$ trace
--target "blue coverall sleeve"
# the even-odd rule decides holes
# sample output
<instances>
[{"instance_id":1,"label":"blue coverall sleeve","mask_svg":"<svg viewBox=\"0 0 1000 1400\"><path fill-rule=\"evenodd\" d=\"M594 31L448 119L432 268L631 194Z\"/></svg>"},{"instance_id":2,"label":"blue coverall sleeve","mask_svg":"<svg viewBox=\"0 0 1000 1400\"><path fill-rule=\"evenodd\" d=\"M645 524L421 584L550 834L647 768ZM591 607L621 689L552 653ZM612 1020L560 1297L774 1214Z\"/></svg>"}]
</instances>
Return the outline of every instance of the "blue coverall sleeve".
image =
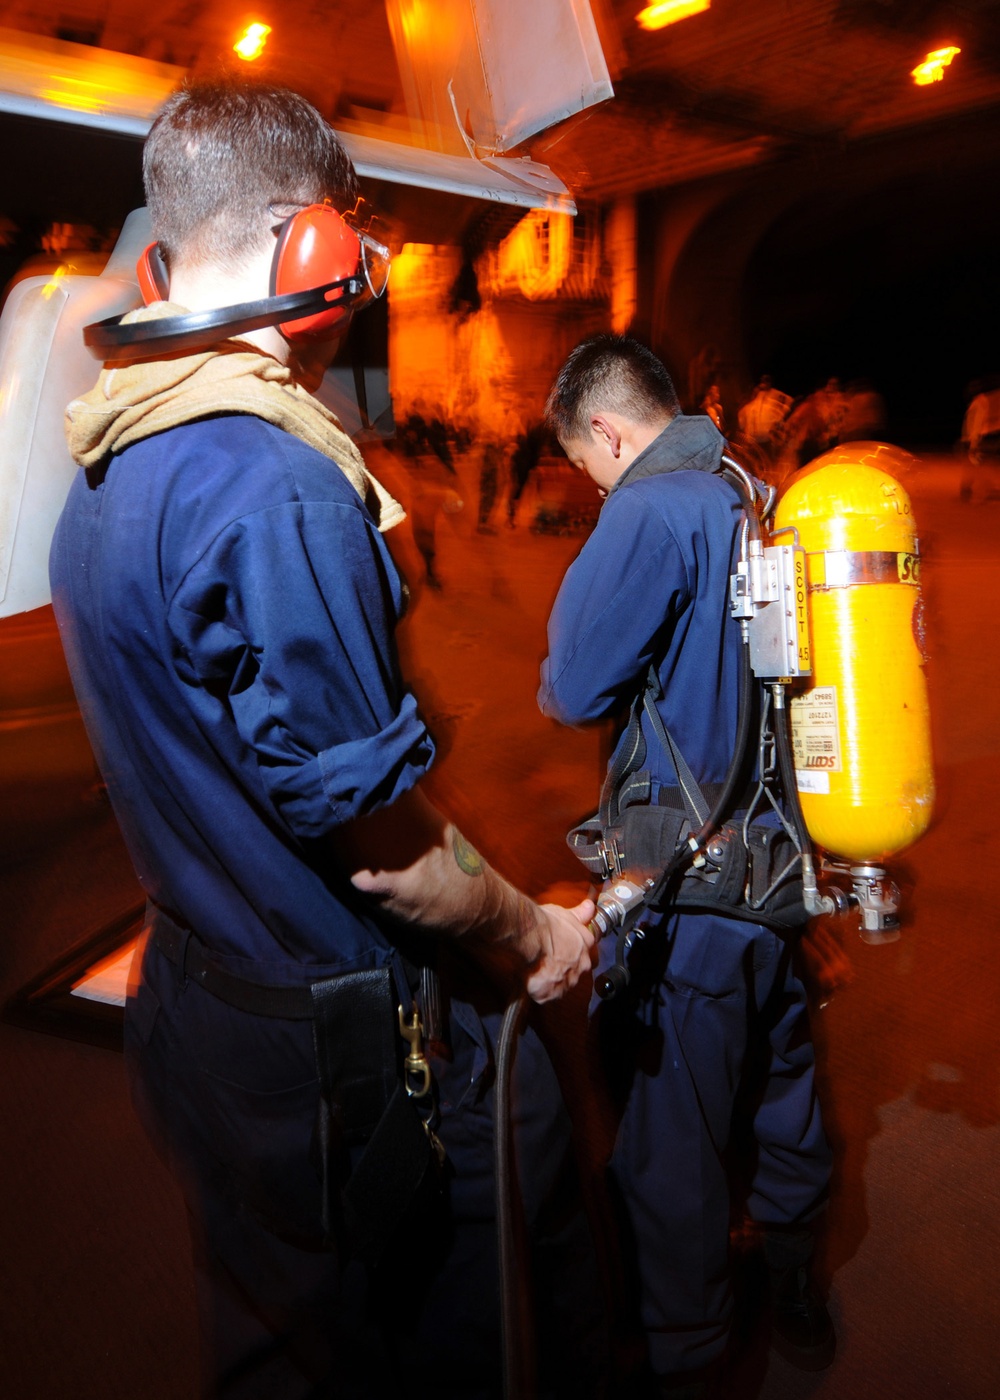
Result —
<instances>
[{"instance_id":1,"label":"blue coverall sleeve","mask_svg":"<svg viewBox=\"0 0 1000 1400\"><path fill-rule=\"evenodd\" d=\"M176 665L181 682L216 699L217 711L205 710L207 725L233 723L244 746L255 756L263 800L269 802L293 834L304 839L322 836L338 824L393 802L417 782L433 761L434 745L399 674L393 634L399 599L398 578L372 521L360 507L335 501L292 501L257 511L229 525L182 580L169 606L169 621L178 649Z\"/></svg>"},{"instance_id":2,"label":"blue coverall sleeve","mask_svg":"<svg viewBox=\"0 0 1000 1400\"><path fill-rule=\"evenodd\" d=\"M538 703L543 713L565 724L578 724L608 716L633 698L637 684L660 649L691 594L684 557L662 513L648 505L642 493L630 488L608 498L597 526L563 580L548 623L548 656L542 665Z\"/></svg>"}]
</instances>

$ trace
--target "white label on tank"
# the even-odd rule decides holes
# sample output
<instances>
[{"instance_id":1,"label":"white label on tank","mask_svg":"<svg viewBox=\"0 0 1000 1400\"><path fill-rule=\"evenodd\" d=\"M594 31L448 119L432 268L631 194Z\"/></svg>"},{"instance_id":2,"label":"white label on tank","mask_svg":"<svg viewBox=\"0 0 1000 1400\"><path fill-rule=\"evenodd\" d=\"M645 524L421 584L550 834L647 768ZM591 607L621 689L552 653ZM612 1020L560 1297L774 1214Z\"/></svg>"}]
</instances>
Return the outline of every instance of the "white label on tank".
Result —
<instances>
[{"instance_id":1,"label":"white label on tank","mask_svg":"<svg viewBox=\"0 0 1000 1400\"><path fill-rule=\"evenodd\" d=\"M791 721L794 763L799 791L829 792L829 781L822 787L807 787L802 783L803 776L842 770L837 709L836 686L815 687L803 695L791 698Z\"/></svg>"},{"instance_id":2,"label":"white label on tank","mask_svg":"<svg viewBox=\"0 0 1000 1400\"><path fill-rule=\"evenodd\" d=\"M830 788L829 772L819 770L808 771L796 770L796 785L799 792L814 794L829 794Z\"/></svg>"}]
</instances>

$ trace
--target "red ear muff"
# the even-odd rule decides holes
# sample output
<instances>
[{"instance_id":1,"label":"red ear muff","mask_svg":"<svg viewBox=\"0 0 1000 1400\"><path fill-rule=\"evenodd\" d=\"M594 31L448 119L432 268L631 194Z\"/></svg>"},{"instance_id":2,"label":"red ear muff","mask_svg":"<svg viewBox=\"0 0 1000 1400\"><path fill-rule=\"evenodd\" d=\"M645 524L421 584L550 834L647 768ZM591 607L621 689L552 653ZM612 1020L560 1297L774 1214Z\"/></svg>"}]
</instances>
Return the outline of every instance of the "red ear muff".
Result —
<instances>
[{"instance_id":1,"label":"red ear muff","mask_svg":"<svg viewBox=\"0 0 1000 1400\"><path fill-rule=\"evenodd\" d=\"M154 302L168 299L169 289L169 275L158 244L154 242L148 245L141 254L136 267L138 284L145 306Z\"/></svg>"},{"instance_id":2,"label":"red ear muff","mask_svg":"<svg viewBox=\"0 0 1000 1400\"><path fill-rule=\"evenodd\" d=\"M330 205L315 204L295 213L282 226L272 262L271 279L271 294L277 296L299 292L352 278L356 275L361 264L361 245L358 235ZM279 325L280 332L291 342L325 339L346 326L352 308L345 296L345 288L338 288L328 294L329 310Z\"/></svg>"},{"instance_id":3,"label":"red ear muff","mask_svg":"<svg viewBox=\"0 0 1000 1400\"><path fill-rule=\"evenodd\" d=\"M389 250L367 233L356 233L331 206L313 204L282 223L271 267L271 295L263 299L145 321L113 317L83 327L83 341L97 357L125 360L205 348L245 332L277 325L289 341L325 339L345 328L352 313L386 292L391 260ZM138 281L146 304L168 298L170 279L156 244L145 249L137 267Z\"/></svg>"}]
</instances>

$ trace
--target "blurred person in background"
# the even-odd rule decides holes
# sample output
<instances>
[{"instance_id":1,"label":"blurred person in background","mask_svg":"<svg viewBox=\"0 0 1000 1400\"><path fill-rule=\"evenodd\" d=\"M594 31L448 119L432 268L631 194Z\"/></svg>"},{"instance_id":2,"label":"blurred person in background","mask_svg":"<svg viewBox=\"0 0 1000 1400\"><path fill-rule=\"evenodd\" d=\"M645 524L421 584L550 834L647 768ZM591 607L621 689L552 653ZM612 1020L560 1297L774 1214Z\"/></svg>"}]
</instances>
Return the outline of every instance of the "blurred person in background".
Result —
<instances>
[{"instance_id":1,"label":"blurred person in background","mask_svg":"<svg viewBox=\"0 0 1000 1400\"><path fill-rule=\"evenodd\" d=\"M444 586L437 567L437 529L442 515L454 516L462 509L464 503L457 489L459 482L444 421L439 411L429 411L424 400L418 397L404 419L396 440L407 478L407 498L408 514L413 540L423 565L423 584L438 593ZM411 578L407 581L416 590L418 579Z\"/></svg>"},{"instance_id":2,"label":"blurred person in background","mask_svg":"<svg viewBox=\"0 0 1000 1400\"><path fill-rule=\"evenodd\" d=\"M688 363L687 376L687 403L689 411L693 413L703 412L702 405L713 384L718 384L722 367L722 357L718 346L713 343L705 343Z\"/></svg>"},{"instance_id":3,"label":"blurred person in background","mask_svg":"<svg viewBox=\"0 0 1000 1400\"><path fill-rule=\"evenodd\" d=\"M776 389L769 375L763 375L759 381L751 398L739 409L738 424L741 432L767 455L771 454L777 442L780 426L792 404L792 398Z\"/></svg>"},{"instance_id":4,"label":"blurred person in background","mask_svg":"<svg viewBox=\"0 0 1000 1400\"><path fill-rule=\"evenodd\" d=\"M485 534L495 534L495 529L491 522L500 486L501 468L511 460L520 430L520 421L513 407L505 404L501 396L501 382L493 377L490 381L490 393L483 406L480 435L481 455L479 481L479 497L477 519L477 532Z\"/></svg>"},{"instance_id":5,"label":"blurred person in background","mask_svg":"<svg viewBox=\"0 0 1000 1400\"><path fill-rule=\"evenodd\" d=\"M840 419L838 442L861 441L885 441L888 425L885 401L868 378L856 378L847 384L844 391L844 408Z\"/></svg>"},{"instance_id":6,"label":"blurred person in background","mask_svg":"<svg viewBox=\"0 0 1000 1400\"><path fill-rule=\"evenodd\" d=\"M507 527L515 529L518 507L527 482L540 459L547 441L547 429L542 419L529 424L525 430L517 435L509 466L509 489L507 503Z\"/></svg>"},{"instance_id":7,"label":"blurred person in background","mask_svg":"<svg viewBox=\"0 0 1000 1400\"><path fill-rule=\"evenodd\" d=\"M803 467L837 443L846 407L845 399L838 378L830 377L824 385L793 405L786 420L784 432L784 450L792 455L795 467Z\"/></svg>"},{"instance_id":8,"label":"blurred person in background","mask_svg":"<svg viewBox=\"0 0 1000 1400\"><path fill-rule=\"evenodd\" d=\"M826 382L822 389L816 392L815 398L823 428L823 452L838 443L847 408L847 401L840 380L836 377L831 377Z\"/></svg>"},{"instance_id":9,"label":"blurred person in background","mask_svg":"<svg viewBox=\"0 0 1000 1400\"><path fill-rule=\"evenodd\" d=\"M985 457L1000 457L1000 378L992 376L977 383L963 419L961 438L967 449L970 461L977 464Z\"/></svg>"},{"instance_id":10,"label":"blurred person in background","mask_svg":"<svg viewBox=\"0 0 1000 1400\"><path fill-rule=\"evenodd\" d=\"M700 411L709 417L722 434L726 434L725 416L718 384L712 382L700 405Z\"/></svg>"}]
</instances>

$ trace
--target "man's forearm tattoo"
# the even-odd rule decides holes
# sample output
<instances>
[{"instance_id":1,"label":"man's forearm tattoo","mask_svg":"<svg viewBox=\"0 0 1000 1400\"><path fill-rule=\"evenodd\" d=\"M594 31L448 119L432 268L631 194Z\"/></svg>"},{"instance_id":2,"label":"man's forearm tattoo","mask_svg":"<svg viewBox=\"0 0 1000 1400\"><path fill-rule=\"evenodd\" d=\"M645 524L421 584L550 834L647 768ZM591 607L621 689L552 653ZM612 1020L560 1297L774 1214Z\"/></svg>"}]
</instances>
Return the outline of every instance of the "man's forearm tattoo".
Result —
<instances>
[{"instance_id":1,"label":"man's forearm tattoo","mask_svg":"<svg viewBox=\"0 0 1000 1400\"><path fill-rule=\"evenodd\" d=\"M456 862L461 870L468 875L474 877L482 875L484 868L484 861L474 847L460 833L456 828L453 839L453 850Z\"/></svg>"}]
</instances>

